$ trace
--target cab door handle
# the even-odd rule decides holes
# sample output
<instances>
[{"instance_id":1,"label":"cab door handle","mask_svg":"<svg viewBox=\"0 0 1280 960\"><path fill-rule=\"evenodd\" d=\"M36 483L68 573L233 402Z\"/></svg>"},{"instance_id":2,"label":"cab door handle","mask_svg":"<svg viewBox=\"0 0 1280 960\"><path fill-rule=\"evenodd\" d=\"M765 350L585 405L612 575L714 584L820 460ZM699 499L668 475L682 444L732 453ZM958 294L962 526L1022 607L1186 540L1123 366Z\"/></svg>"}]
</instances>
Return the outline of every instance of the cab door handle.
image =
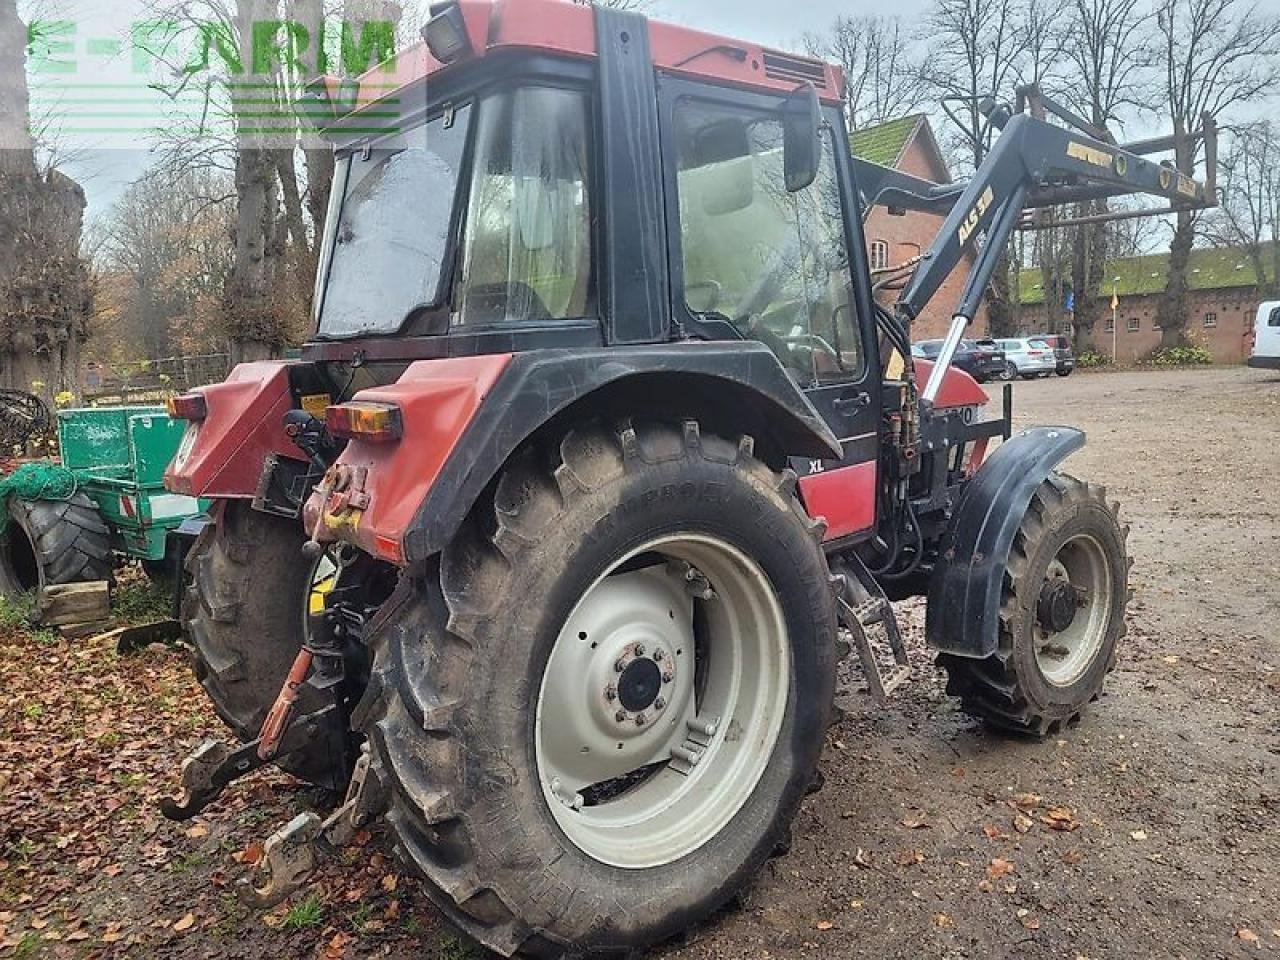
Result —
<instances>
[{"instance_id":1,"label":"cab door handle","mask_svg":"<svg viewBox=\"0 0 1280 960\"><path fill-rule=\"evenodd\" d=\"M871 395L866 392L859 392L852 396L840 397L833 401L834 409L842 413L851 413L869 407L871 403Z\"/></svg>"}]
</instances>

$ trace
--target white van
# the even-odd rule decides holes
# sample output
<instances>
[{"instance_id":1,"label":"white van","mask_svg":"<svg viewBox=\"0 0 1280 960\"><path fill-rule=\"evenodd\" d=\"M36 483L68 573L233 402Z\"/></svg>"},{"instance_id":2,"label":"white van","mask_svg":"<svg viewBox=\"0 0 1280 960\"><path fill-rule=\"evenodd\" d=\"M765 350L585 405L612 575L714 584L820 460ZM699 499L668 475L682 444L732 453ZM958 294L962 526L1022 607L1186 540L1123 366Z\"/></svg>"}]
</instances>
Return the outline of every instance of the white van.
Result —
<instances>
[{"instance_id":1,"label":"white van","mask_svg":"<svg viewBox=\"0 0 1280 960\"><path fill-rule=\"evenodd\" d=\"M1280 369L1280 301L1270 301L1261 303L1258 309L1255 330L1253 352L1247 362L1250 367L1269 369Z\"/></svg>"}]
</instances>

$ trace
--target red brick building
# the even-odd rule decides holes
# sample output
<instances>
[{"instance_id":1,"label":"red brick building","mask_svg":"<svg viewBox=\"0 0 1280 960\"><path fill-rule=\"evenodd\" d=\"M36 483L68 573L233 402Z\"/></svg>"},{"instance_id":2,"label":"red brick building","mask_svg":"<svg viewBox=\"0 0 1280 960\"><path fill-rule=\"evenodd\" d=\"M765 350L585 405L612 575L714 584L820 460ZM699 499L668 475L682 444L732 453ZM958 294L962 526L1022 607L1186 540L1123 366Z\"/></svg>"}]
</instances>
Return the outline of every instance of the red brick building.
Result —
<instances>
[{"instance_id":1,"label":"red brick building","mask_svg":"<svg viewBox=\"0 0 1280 960\"><path fill-rule=\"evenodd\" d=\"M917 114L855 131L851 136L851 147L855 156L938 183L951 183L951 177L927 117ZM927 250L937 235L943 218L931 214L913 211L901 216L890 215L884 207L876 207L870 213L864 226L872 269L901 264ZM970 260L953 272L913 325L912 336L916 341L944 336L954 309L959 302L967 277ZM971 337L987 333L987 310L983 305L970 329ZM900 289L885 289L880 294L881 301L891 307Z\"/></svg>"},{"instance_id":2,"label":"red brick building","mask_svg":"<svg viewBox=\"0 0 1280 960\"><path fill-rule=\"evenodd\" d=\"M1255 318L1260 299L1256 272L1248 256L1236 248L1193 249L1188 272L1189 337L1207 346L1218 363L1242 362L1250 353ZM1157 304L1167 282L1168 254L1155 254L1116 261L1107 266L1103 288L1103 317L1094 327L1092 342L1094 351L1111 357L1113 348L1113 328L1109 304L1113 289L1118 299L1114 344L1117 362L1131 363L1144 358L1160 345L1161 331L1156 322ZM1021 325L1025 334L1045 331L1044 294L1039 270L1026 270L1021 277L1022 304Z\"/></svg>"}]
</instances>

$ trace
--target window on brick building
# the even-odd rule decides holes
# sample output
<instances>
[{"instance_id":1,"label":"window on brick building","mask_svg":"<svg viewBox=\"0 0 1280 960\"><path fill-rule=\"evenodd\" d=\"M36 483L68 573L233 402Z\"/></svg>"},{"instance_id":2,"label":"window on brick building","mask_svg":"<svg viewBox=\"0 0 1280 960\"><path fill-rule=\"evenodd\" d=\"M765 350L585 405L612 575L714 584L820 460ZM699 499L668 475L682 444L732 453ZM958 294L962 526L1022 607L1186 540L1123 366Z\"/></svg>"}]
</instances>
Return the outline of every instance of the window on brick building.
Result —
<instances>
[{"instance_id":1,"label":"window on brick building","mask_svg":"<svg viewBox=\"0 0 1280 960\"><path fill-rule=\"evenodd\" d=\"M1127 332L1135 333L1140 331L1140 319L1135 317L1129 317L1126 323Z\"/></svg>"},{"instance_id":2,"label":"window on brick building","mask_svg":"<svg viewBox=\"0 0 1280 960\"><path fill-rule=\"evenodd\" d=\"M889 264L889 246L886 241L877 239L872 241L870 245L870 267L872 271L888 269Z\"/></svg>"},{"instance_id":3,"label":"window on brick building","mask_svg":"<svg viewBox=\"0 0 1280 960\"><path fill-rule=\"evenodd\" d=\"M1216 312L1207 312L1204 316L1204 326L1206 329L1215 328L1218 326L1218 317Z\"/></svg>"},{"instance_id":4,"label":"window on brick building","mask_svg":"<svg viewBox=\"0 0 1280 960\"><path fill-rule=\"evenodd\" d=\"M1115 322L1114 318L1109 318L1105 320L1104 332L1109 334L1115 332Z\"/></svg>"}]
</instances>

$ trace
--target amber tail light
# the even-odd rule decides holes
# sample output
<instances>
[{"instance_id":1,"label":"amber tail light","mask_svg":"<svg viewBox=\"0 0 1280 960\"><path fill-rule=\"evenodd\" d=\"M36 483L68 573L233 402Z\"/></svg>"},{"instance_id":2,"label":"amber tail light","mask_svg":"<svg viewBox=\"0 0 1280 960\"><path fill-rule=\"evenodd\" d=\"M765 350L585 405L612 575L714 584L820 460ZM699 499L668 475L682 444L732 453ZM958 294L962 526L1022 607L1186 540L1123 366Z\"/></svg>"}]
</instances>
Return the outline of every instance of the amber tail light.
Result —
<instances>
[{"instance_id":1,"label":"amber tail light","mask_svg":"<svg viewBox=\"0 0 1280 960\"><path fill-rule=\"evenodd\" d=\"M166 402L166 407L171 418L175 419L193 421L201 421L207 417L207 405L204 395L197 393L187 394L169 397Z\"/></svg>"},{"instance_id":2,"label":"amber tail light","mask_svg":"<svg viewBox=\"0 0 1280 960\"><path fill-rule=\"evenodd\" d=\"M328 407L326 414L326 425L330 434L337 437L377 442L394 442L402 436L402 421L400 409L390 404L357 401Z\"/></svg>"}]
</instances>

